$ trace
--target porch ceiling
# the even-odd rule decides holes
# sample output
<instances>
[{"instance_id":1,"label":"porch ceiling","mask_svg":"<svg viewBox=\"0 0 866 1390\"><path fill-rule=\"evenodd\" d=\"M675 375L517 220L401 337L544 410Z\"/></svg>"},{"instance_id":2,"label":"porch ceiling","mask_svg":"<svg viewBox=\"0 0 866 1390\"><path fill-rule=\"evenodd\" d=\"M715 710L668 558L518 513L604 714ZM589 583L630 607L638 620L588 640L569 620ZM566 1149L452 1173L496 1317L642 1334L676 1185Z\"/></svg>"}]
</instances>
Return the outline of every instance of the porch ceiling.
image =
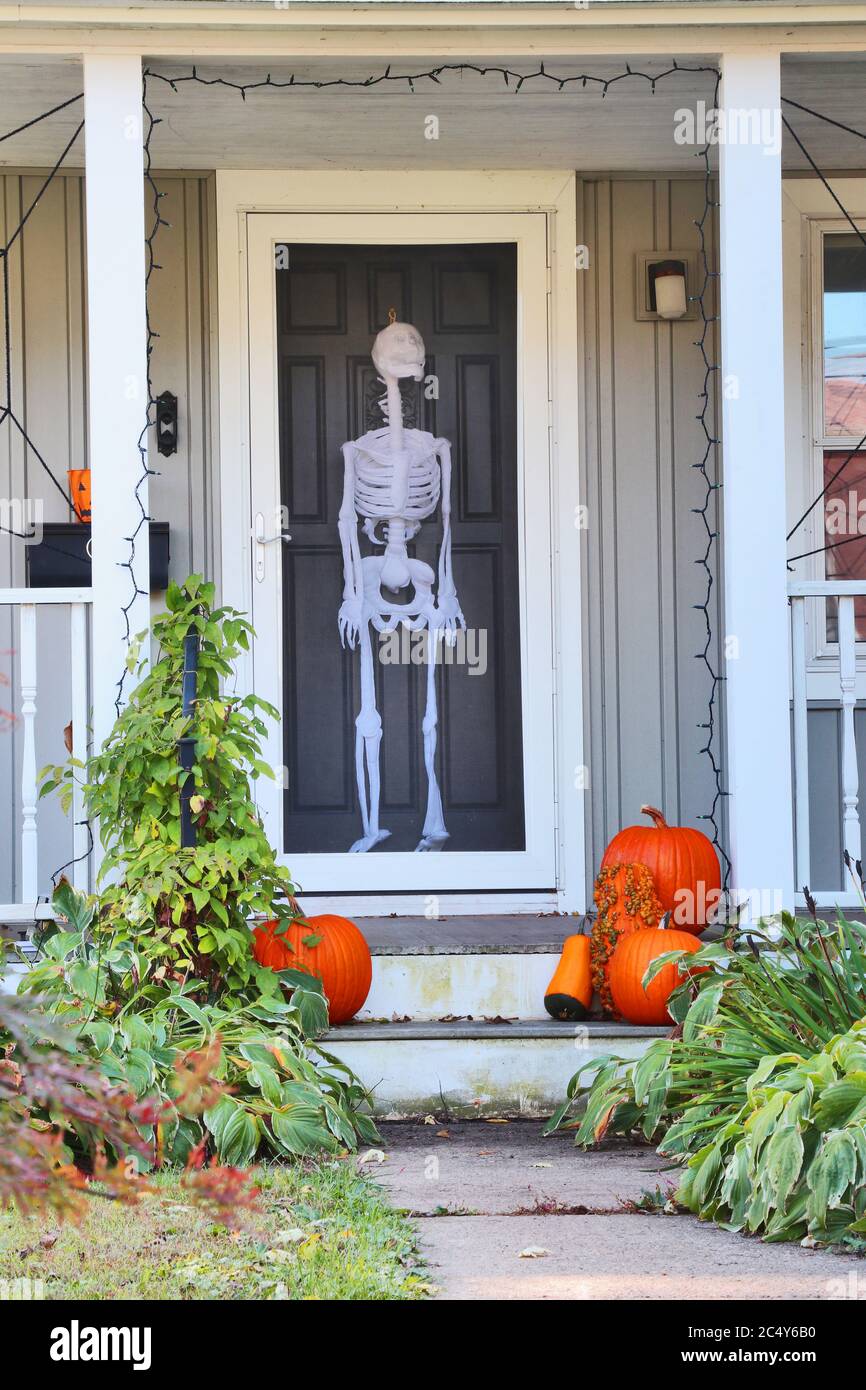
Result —
<instances>
[{"instance_id":1,"label":"porch ceiling","mask_svg":"<svg viewBox=\"0 0 866 1390\"><path fill-rule=\"evenodd\" d=\"M185 84L175 91L161 81L151 83L152 109L162 120L153 137L153 162L161 169L268 168L574 168L580 171L696 171L695 148L674 144L674 111L713 98L713 76L705 72L667 78L652 96L647 85L637 79L620 82L603 100L599 90L575 88L560 92L538 81L517 94L506 89L500 77L447 73L438 85L422 79L414 96L396 84L382 84L371 92L352 89L261 91L246 97L224 88ZM823 57L783 59L783 95L866 132L866 66L861 59ZM65 58L0 59L0 135L83 90L81 64ZM0 144L0 167L44 167L53 164L82 117L82 102ZM250 83L270 72L275 77L360 79L385 68L382 63L237 64L198 62L198 75ZM866 145L796 111L791 120L819 165L830 170L866 168ZM558 74L589 73L605 79L623 70L626 62L643 72L658 73L669 64L635 57L583 63L555 60L547 66ZM153 69L169 76L190 71L192 63L155 59ZM809 167L797 148L786 138L785 165L790 171ZM431 60L402 59L393 63L394 73L429 69ZM432 114L439 118L439 140L425 139L425 118ZM83 144L79 141L67 165L83 165ZM678 54L679 63L698 66L707 61ZM530 69L536 60L508 63L508 67Z\"/></svg>"}]
</instances>

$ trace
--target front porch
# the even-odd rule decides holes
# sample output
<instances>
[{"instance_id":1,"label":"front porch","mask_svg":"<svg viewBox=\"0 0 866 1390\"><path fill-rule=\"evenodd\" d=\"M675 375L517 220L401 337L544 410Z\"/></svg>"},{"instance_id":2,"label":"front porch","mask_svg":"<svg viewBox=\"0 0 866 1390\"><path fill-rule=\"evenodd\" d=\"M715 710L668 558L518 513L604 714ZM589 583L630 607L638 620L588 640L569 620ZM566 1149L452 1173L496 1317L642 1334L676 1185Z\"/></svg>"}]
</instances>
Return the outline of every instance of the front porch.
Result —
<instances>
[{"instance_id":1,"label":"front porch","mask_svg":"<svg viewBox=\"0 0 866 1390\"><path fill-rule=\"evenodd\" d=\"M72 101L3 144L10 387L29 439L10 433L2 458L9 501L39 499L45 523L72 519L32 447L59 475L89 463L93 481L91 582L67 589L27 587L26 545L10 535L1 598L11 719L0 750L4 805L11 808L0 876L0 922L22 929L47 910L52 873L63 864L80 887L93 881L87 829L74 803L67 819L35 796L38 767L61 758L66 723L77 758L99 743L112 723L129 641L162 601L151 587L143 517L170 522L172 578L200 568L281 647L280 588L263 602L255 567L279 562L254 539L255 518L281 497L257 502L250 376L249 289L225 245L250 256L241 221L256 214L299 219L297 238L326 244L325 218L341 219L335 245L362 239L362 219L404 218L396 245L423 240L410 219L451 219L500 218L502 240L520 239L504 220L537 217L547 228L546 281L521 282L521 324L538 317L520 361L549 343L549 420L533 414L532 379L522 370L521 506L537 491L551 507L534 535L552 569L546 593L521 594L526 840L546 837L527 871L481 851L378 863L378 851L332 891L305 851L308 902L378 919L393 912L406 923L398 955L379 954L369 1020L409 1012L419 1022L468 1013L531 1020L540 1014L539 958L556 956L559 927L548 951L513 952L492 933L503 976L473 996L431 994L404 1008L409 933L426 929L436 952L456 919L520 918L528 936L536 914L585 912L604 843L649 800L689 825L711 815L731 864L730 890L766 911L801 903L806 882L825 902L856 903L839 870L842 848L858 859L862 688L853 604L866 582L825 576L820 555L786 573L785 538L810 475L801 471L801 321L807 307L788 273L813 206L783 212L783 182L813 187L823 217L829 200L794 142L709 146L710 181L702 175L701 145L677 142L678 112L713 104L717 62L728 108L777 112L781 96L862 129L860 65L733 51L713 56L682 52L675 62L633 55L559 62L562 77L590 79L559 92L537 77L519 96L477 71L442 73L438 87L286 91L279 82L360 81L373 70L350 63L270 64L271 84L241 97L236 87L262 80L262 63L209 59L149 58L146 117L138 127L142 62L124 57L4 59L0 133ZM636 315L635 260L645 252L691 257L698 318L651 322ZM866 215L861 145L813 119L805 143L857 220ZM178 453L160 460L151 429L148 477L138 450L147 398L166 389L180 399ZM816 604L838 600L837 640L819 654L810 644ZM538 686L533 640L549 612L551 686ZM531 740L553 707L546 783ZM60 170L39 193L84 112L87 125ZM282 691L260 652L241 677L257 688L262 672ZM284 814L277 800L266 807L278 843ZM20 237L9 241L36 193L41 196ZM154 356L147 368L145 278ZM286 750L277 736L272 765L282 775ZM170 225L153 235L154 205ZM430 55L415 71L442 66ZM438 138L423 134L432 113Z\"/></svg>"}]
</instances>

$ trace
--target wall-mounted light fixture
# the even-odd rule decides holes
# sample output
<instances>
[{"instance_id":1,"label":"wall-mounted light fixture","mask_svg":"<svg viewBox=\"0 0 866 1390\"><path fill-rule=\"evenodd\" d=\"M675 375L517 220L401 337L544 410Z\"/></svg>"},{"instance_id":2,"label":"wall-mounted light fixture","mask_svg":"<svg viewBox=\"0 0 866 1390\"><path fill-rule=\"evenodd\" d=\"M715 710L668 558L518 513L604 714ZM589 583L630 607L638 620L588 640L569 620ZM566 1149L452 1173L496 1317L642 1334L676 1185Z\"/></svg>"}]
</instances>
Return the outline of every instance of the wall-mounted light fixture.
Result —
<instances>
[{"instance_id":1,"label":"wall-mounted light fixture","mask_svg":"<svg viewBox=\"0 0 866 1390\"><path fill-rule=\"evenodd\" d=\"M698 316L695 302L689 299L697 282L697 258L694 252L662 251L638 253L636 259L636 318L645 321L659 320L670 321L693 319Z\"/></svg>"},{"instance_id":2,"label":"wall-mounted light fixture","mask_svg":"<svg viewBox=\"0 0 866 1390\"><path fill-rule=\"evenodd\" d=\"M687 311L687 270L685 262L677 259L668 259L648 265L650 308L655 310L662 319L671 320L683 318Z\"/></svg>"},{"instance_id":3,"label":"wall-mounted light fixture","mask_svg":"<svg viewBox=\"0 0 866 1390\"><path fill-rule=\"evenodd\" d=\"M156 400L156 435L158 452L164 456L169 456L177 452L178 446L178 401L176 396L168 390L158 396Z\"/></svg>"}]
</instances>

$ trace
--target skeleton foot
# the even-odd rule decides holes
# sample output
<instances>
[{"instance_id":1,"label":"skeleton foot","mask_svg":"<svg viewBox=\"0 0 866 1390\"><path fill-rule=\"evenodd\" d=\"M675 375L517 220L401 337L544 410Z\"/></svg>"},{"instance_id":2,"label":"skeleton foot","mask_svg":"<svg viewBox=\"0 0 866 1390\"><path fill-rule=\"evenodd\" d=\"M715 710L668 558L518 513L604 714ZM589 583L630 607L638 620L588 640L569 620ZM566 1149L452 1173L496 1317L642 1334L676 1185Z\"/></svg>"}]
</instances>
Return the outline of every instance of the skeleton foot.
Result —
<instances>
[{"instance_id":1,"label":"skeleton foot","mask_svg":"<svg viewBox=\"0 0 866 1390\"><path fill-rule=\"evenodd\" d=\"M432 832L423 834L421 839L416 847L415 852L428 852L441 851L446 841L449 837L447 830Z\"/></svg>"},{"instance_id":2,"label":"skeleton foot","mask_svg":"<svg viewBox=\"0 0 866 1390\"><path fill-rule=\"evenodd\" d=\"M363 853L368 851L375 847L375 845L386 839L390 836L391 832L386 829L381 829L376 832L372 832L353 843L350 848L349 853Z\"/></svg>"}]
</instances>

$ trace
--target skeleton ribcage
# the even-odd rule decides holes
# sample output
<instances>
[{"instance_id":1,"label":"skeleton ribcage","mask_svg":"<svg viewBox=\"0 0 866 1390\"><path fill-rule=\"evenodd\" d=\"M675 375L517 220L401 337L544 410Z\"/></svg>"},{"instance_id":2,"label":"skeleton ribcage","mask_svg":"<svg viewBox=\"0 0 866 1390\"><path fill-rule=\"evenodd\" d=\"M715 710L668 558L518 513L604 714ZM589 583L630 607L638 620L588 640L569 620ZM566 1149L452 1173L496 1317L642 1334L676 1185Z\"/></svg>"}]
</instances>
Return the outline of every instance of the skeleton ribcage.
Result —
<instances>
[{"instance_id":1,"label":"skeleton ribcage","mask_svg":"<svg viewBox=\"0 0 866 1390\"><path fill-rule=\"evenodd\" d=\"M361 516L375 521L395 517L392 491L393 461L385 449L373 451L358 441L356 456L355 491L355 506ZM439 501L441 485L441 472L437 457L425 442L433 436L426 436L422 443L417 437L420 432L406 431L406 445L409 453L408 498L400 514L408 521L421 521L433 513Z\"/></svg>"}]
</instances>

